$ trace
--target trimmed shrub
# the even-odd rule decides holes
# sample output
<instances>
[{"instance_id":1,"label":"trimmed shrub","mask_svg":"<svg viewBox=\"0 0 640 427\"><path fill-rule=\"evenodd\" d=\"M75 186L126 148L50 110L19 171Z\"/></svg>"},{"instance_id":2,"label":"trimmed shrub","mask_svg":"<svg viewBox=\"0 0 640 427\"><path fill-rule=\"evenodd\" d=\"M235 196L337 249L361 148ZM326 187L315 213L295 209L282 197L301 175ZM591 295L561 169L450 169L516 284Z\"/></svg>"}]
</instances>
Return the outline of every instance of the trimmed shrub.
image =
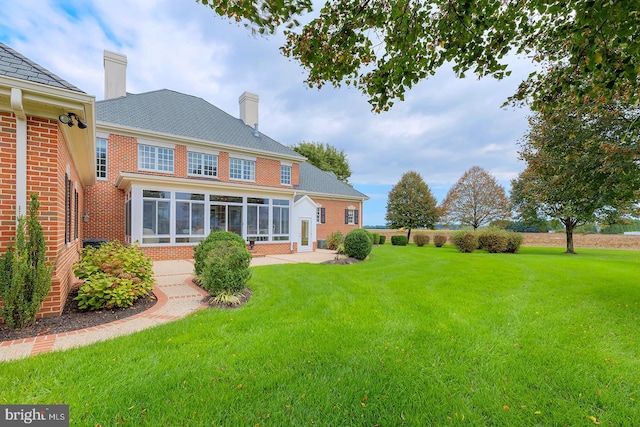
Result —
<instances>
[{"instance_id":1,"label":"trimmed shrub","mask_svg":"<svg viewBox=\"0 0 640 427\"><path fill-rule=\"evenodd\" d=\"M207 237L194 248L194 268L196 276L201 276L204 268L206 259L208 258L209 254L218 242L225 241L233 242L239 247L246 248L246 244L243 238L236 233L224 231L212 231Z\"/></svg>"},{"instance_id":2,"label":"trimmed shrub","mask_svg":"<svg viewBox=\"0 0 640 427\"><path fill-rule=\"evenodd\" d=\"M507 233L502 230L497 229L493 228L489 228L480 232L478 235L478 243L479 249L484 249L491 253L502 253L506 251L508 244L508 240Z\"/></svg>"},{"instance_id":3,"label":"trimmed shrub","mask_svg":"<svg viewBox=\"0 0 640 427\"><path fill-rule=\"evenodd\" d=\"M380 239L381 235L378 233L373 232L372 234L373 240L372 244L376 245L380 244Z\"/></svg>"},{"instance_id":4,"label":"trimmed shrub","mask_svg":"<svg viewBox=\"0 0 640 427\"><path fill-rule=\"evenodd\" d=\"M430 239L429 235L423 234L414 234L413 239L414 243L418 246L421 247L429 243Z\"/></svg>"},{"instance_id":5,"label":"trimmed shrub","mask_svg":"<svg viewBox=\"0 0 640 427\"><path fill-rule=\"evenodd\" d=\"M405 246L408 244L408 240L407 236L403 235L393 235L395 236L391 236L391 244L397 246Z\"/></svg>"},{"instance_id":6,"label":"trimmed shrub","mask_svg":"<svg viewBox=\"0 0 640 427\"><path fill-rule=\"evenodd\" d=\"M325 248L332 250L337 250L339 246L343 243L344 239L344 235L338 230L337 230L330 233L325 242Z\"/></svg>"},{"instance_id":7,"label":"trimmed shrub","mask_svg":"<svg viewBox=\"0 0 640 427\"><path fill-rule=\"evenodd\" d=\"M354 229L345 235L344 244L344 250L346 255L363 261L370 253L372 249L372 241L369 232L363 229Z\"/></svg>"},{"instance_id":8,"label":"trimmed shrub","mask_svg":"<svg viewBox=\"0 0 640 427\"><path fill-rule=\"evenodd\" d=\"M510 253L517 253L524 239L522 235L520 233L512 232L508 232L507 235L508 240L508 244L506 249L505 252Z\"/></svg>"},{"instance_id":9,"label":"trimmed shrub","mask_svg":"<svg viewBox=\"0 0 640 427\"><path fill-rule=\"evenodd\" d=\"M201 277L201 286L214 296L222 293L227 294L235 294L243 290L251 277L250 263L252 256L245 246L241 246L235 240L219 240L214 242L213 246L206 256Z\"/></svg>"},{"instance_id":10,"label":"trimmed shrub","mask_svg":"<svg viewBox=\"0 0 640 427\"><path fill-rule=\"evenodd\" d=\"M0 309L0 315L10 328L20 328L28 326L34 322L42 304L51 287L53 266L46 262L46 245L42 227L38 219L39 202L36 194L31 194L31 200L28 208L29 212L28 217L19 214L14 248L9 248L5 254L0 258L0 295L3 301L3 305Z\"/></svg>"},{"instance_id":11,"label":"trimmed shrub","mask_svg":"<svg viewBox=\"0 0 640 427\"><path fill-rule=\"evenodd\" d=\"M452 239L453 244L457 247L460 252L466 253L470 253L478 248L478 239L475 233L471 231L467 231L461 230L453 234Z\"/></svg>"},{"instance_id":12,"label":"trimmed shrub","mask_svg":"<svg viewBox=\"0 0 640 427\"><path fill-rule=\"evenodd\" d=\"M380 245L384 245L386 241L386 235L380 235L379 242Z\"/></svg>"},{"instance_id":13,"label":"trimmed shrub","mask_svg":"<svg viewBox=\"0 0 640 427\"><path fill-rule=\"evenodd\" d=\"M447 239L448 238L444 235L440 234L436 234L435 236L434 234L434 243L436 247L441 247L446 243Z\"/></svg>"},{"instance_id":14,"label":"trimmed shrub","mask_svg":"<svg viewBox=\"0 0 640 427\"><path fill-rule=\"evenodd\" d=\"M83 249L79 260L74 266L74 274L80 279L84 280L84 284L79 288L77 298L79 308L89 310L117 308L132 306L136 299L150 294L154 284L152 262L137 246L124 246L118 241L104 243L97 248L90 246Z\"/></svg>"},{"instance_id":15,"label":"trimmed shrub","mask_svg":"<svg viewBox=\"0 0 640 427\"><path fill-rule=\"evenodd\" d=\"M373 239L373 233L368 230L364 229L365 228L361 228L359 229L355 229L351 231L365 232L363 233L368 237L372 244L373 244L374 237Z\"/></svg>"}]
</instances>

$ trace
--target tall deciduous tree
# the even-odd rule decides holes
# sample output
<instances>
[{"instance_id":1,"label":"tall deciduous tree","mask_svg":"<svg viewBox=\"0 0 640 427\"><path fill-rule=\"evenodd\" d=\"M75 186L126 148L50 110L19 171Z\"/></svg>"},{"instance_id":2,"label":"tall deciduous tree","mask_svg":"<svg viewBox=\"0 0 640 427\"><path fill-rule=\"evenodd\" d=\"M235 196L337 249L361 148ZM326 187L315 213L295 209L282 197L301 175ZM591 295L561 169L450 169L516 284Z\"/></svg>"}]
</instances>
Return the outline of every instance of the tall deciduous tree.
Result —
<instances>
[{"instance_id":1,"label":"tall deciduous tree","mask_svg":"<svg viewBox=\"0 0 640 427\"><path fill-rule=\"evenodd\" d=\"M333 172L338 179L346 183L351 175L351 169L345 154L343 150L339 150L334 146L317 142L301 142L291 147L293 150L307 158L308 162L322 170Z\"/></svg>"},{"instance_id":2,"label":"tall deciduous tree","mask_svg":"<svg viewBox=\"0 0 640 427\"><path fill-rule=\"evenodd\" d=\"M463 175L449 191L442 204L441 209L448 222L453 222L471 226L476 229L493 221L502 220L509 218L511 209L509 200L506 195L504 189L491 174L478 166L474 166L463 174Z\"/></svg>"},{"instance_id":3,"label":"tall deciduous tree","mask_svg":"<svg viewBox=\"0 0 640 427\"><path fill-rule=\"evenodd\" d=\"M559 219L566 228L566 253L574 253L573 232L576 227L586 222L597 220L611 221L632 209L634 203L640 199L640 147L636 129L640 123L640 112L637 108L606 105L590 109L568 110L564 109L535 114L530 119L530 130L521 143L520 157L527 162L527 167L512 184L512 201L523 219L545 216Z\"/></svg>"},{"instance_id":4,"label":"tall deciduous tree","mask_svg":"<svg viewBox=\"0 0 640 427\"><path fill-rule=\"evenodd\" d=\"M587 98L609 101L613 99L632 99L638 95L640 60L640 17L637 0L548 0L544 1L498 0L453 1L449 0L414 1L410 0L327 0L318 3L311 0L198 0L223 16L246 23L259 33L274 33L279 26L285 26L286 43L282 50L283 54L297 60L308 72L307 85L321 87L326 83L354 85L367 95L375 111L386 110L409 89L445 64L453 64L454 71L461 77L470 72L478 77L491 76L500 79L510 74L506 61L513 54L527 55L540 66L519 88L513 99L533 101L534 108L541 108L553 101L578 103ZM319 13L312 20L305 16L322 3ZM306 22L302 27L297 19L304 16Z\"/></svg>"},{"instance_id":5,"label":"tall deciduous tree","mask_svg":"<svg viewBox=\"0 0 640 427\"><path fill-rule=\"evenodd\" d=\"M408 237L410 239L411 229L416 228L434 228L438 218L436 207L437 203L428 186L424 181L420 174L414 171L409 171L403 175L398 183L393 187L388 196L386 219L388 227L393 229L404 228L408 229Z\"/></svg>"}]
</instances>

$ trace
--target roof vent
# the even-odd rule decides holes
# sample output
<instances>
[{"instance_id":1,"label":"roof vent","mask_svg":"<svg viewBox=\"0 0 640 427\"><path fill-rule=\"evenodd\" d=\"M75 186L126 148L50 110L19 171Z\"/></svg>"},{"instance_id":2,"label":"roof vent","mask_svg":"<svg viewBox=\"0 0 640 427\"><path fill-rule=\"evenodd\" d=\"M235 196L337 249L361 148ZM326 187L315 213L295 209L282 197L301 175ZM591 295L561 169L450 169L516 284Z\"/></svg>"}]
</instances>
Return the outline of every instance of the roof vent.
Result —
<instances>
[{"instance_id":1,"label":"roof vent","mask_svg":"<svg viewBox=\"0 0 640 427\"><path fill-rule=\"evenodd\" d=\"M253 136L255 137L259 137L258 125L256 122L254 125Z\"/></svg>"}]
</instances>

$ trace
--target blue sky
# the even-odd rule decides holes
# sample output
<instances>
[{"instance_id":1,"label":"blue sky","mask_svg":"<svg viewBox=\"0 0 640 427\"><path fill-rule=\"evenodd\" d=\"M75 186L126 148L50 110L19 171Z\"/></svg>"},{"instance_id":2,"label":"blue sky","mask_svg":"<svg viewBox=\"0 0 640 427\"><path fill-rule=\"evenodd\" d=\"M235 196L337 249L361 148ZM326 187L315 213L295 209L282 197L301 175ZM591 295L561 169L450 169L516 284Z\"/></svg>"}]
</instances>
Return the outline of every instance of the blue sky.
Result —
<instances>
[{"instance_id":1,"label":"blue sky","mask_svg":"<svg viewBox=\"0 0 640 427\"><path fill-rule=\"evenodd\" d=\"M509 66L514 75L502 81L475 78L457 79L450 68L444 67L433 77L422 82L406 94L405 102L397 102L389 113L373 114L365 97L351 87L311 89L304 84L305 74L299 65L279 53L284 38L281 33L268 37L255 37L244 27L219 16L192 0L173 0L43 1L4 2L0 16L0 40L100 100L104 93L103 53L105 49L128 55L127 92L137 93L166 88L201 97L234 116L238 117L238 97L246 90L260 95L259 130L287 146L306 141L327 143L345 151L352 170L351 184L370 197L364 207L364 225L381 225L385 223L387 195L405 172L412 170L419 172L440 203L451 186L472 166L477 165L492 173L508 192L510 182L524 167L517 154L518 142L526 132L528 108L500 107L533 68L527 58L514 58Z\"/></svg>"}]
</instances>

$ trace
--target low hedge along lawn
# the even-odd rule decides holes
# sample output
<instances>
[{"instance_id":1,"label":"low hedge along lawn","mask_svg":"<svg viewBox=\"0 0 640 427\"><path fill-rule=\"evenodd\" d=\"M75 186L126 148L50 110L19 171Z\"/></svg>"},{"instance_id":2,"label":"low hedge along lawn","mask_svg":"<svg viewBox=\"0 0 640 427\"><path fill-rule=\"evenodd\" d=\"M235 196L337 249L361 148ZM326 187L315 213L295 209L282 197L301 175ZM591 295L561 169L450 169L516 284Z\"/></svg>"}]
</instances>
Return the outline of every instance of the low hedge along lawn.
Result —
<instances>
[{"instance_id":1,"label":"low hedge along lawn","mask_svg":"<svg viewBox=\"0 0 640 427\"><path fill-rule=\"evenodd\" d=\"M391 236L391 244L395 246L406 246L408 243L408 237L404 235L393 235L395 236Z\"/></svg>"}]
</instances>

